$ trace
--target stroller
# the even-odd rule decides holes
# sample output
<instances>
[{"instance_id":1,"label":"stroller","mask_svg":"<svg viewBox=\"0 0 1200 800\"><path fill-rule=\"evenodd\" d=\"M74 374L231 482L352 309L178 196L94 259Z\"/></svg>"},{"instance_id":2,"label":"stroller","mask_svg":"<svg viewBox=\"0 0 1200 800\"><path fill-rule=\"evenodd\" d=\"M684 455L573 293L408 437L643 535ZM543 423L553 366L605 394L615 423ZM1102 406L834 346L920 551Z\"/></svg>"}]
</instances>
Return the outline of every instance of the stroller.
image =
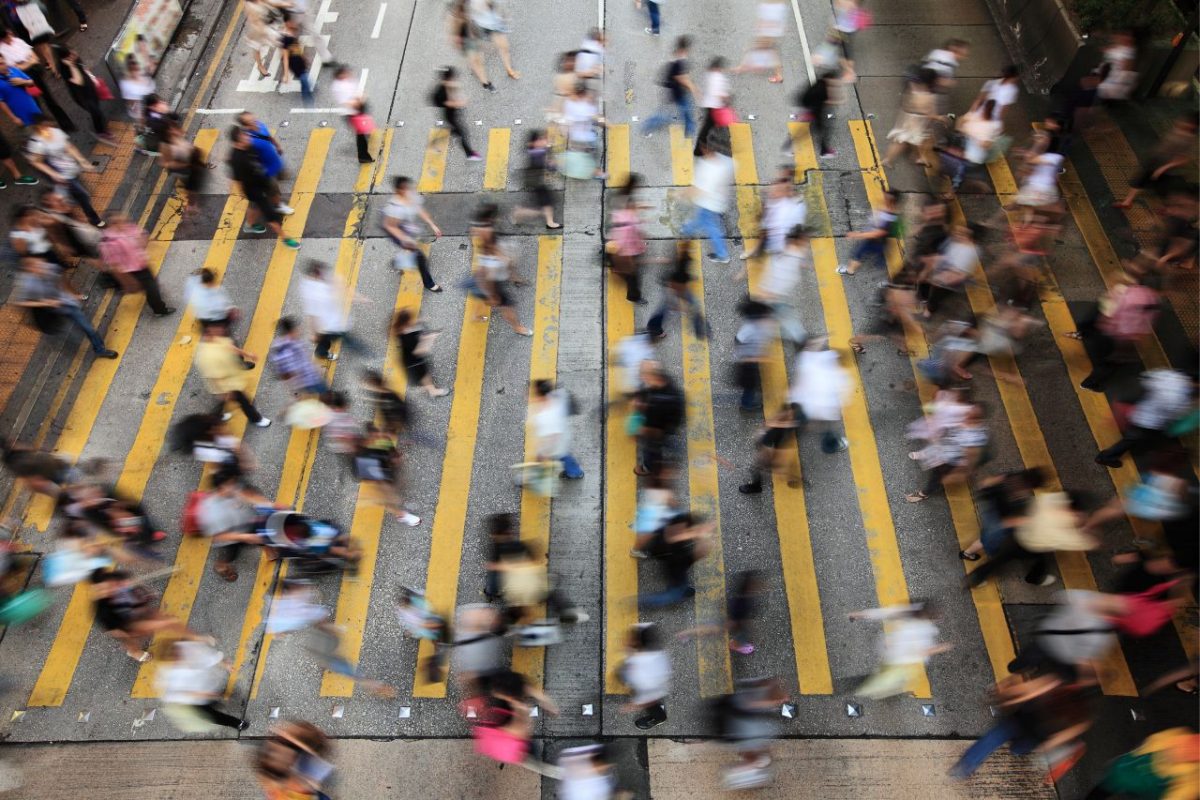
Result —
<instances>
[{"instance_id":1,"label":"stroller","mask_svg":"<svg viewBox=\"0 0 1200 800\"><path fill-rule=\"evenodd\" d=\"M262 520L258 531L264 545L289 562L289 578L309 578L332 573L348 572L353 574L361 557L361 549L334 524L326 520L316 520L291 510L272 511Z\"/></svg>"}]
</instances>

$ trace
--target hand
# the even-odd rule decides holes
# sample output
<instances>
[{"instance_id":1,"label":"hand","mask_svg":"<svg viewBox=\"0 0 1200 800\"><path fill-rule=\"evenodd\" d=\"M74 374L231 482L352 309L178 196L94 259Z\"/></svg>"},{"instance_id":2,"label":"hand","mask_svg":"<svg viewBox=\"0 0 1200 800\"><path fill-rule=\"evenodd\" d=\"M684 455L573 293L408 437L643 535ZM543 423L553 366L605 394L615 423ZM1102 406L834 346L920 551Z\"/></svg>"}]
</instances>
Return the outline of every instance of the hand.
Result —
<instances>
[{"instance_id":1,"label":"hand","mask_svg":"<svg viewBox=\"0 0 1200 800\"><path fill-rule=\"evenodd\" d=\"M440 228L436 225L432 225L431 227L435 240L441 238L442 232Z\"/></svg>"}]
</instances>

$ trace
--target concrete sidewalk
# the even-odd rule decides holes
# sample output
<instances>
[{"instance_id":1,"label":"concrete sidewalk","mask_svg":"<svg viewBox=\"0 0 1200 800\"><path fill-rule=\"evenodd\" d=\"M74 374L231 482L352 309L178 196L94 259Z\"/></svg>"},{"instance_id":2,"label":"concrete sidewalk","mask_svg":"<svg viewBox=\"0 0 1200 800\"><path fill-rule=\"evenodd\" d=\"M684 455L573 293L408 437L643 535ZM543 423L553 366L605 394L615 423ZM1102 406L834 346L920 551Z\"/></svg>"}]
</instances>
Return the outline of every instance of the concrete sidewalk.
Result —
<instances>
[{"instance_id":1,"label":"concrete sidewalk","mask_svg":"<svg viewBox=\"0 0 1200 800\"><path fill-rule=\"evenodd\" d=\"M763 800L801 796L833 800L950 800L957 798L1024 800L1053 800L1056 791L1044 785L1037 762L998 753L970 782L954 783L944 776L967 744L957 740L893 740L825 739L783 741L775 749L775 783L754 795ZM192 741L16 746L2 748L0 758L23 771L25 785L0 797L47 800L123 800L135 796L145 800L210 797L226 800L256 800L261 797L250 766L254 750L251 742ZM341 777L332 794L338 798L525 800L558 796L555 785L524 769L496 765L475 755L468 740L339 740L334 759ZM623 780L639 799L686 800L719 792L721 768L733 761L732 753L711 744L652 739L648 741L649 790ZM623 763L618 765L623 777L642 767ZM637 748L617 747L631 761Z\"/></svg>"}]
</instances>

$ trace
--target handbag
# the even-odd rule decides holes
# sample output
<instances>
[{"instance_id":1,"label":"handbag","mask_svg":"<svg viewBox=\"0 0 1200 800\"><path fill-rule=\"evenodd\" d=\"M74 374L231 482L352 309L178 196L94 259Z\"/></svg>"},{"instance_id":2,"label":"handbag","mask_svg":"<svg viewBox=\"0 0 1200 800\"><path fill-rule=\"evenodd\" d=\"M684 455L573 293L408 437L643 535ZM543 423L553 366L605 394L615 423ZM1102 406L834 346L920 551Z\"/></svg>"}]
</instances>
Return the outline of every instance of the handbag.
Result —
<instances>
[{"instance_id":1,"label":"handbag","mask_svg":"<svg viewBox=\"0 0 1200 800\"><path fill-rule=\"evenodd\" d=\"M578 150L568 150L563 159L562 174L569 178L580 180L588 180L594 176L596 167L595 160L591 152Z\"/></svg>"},{"instance_id":2,"label":"handbag","mask_svg":"<svg viewBox=\"0 0 1200 800\"><path fill-rule=\"evenodd\" d=\"M109 87L107 83L90 72L86 73L92 81L96 91L99 101L109 101L115 99L115 95Z\"/></svg>"},{"instance_id":3,"label":"handbag","mask_svg":"<svg viewBox=\"0 0 1200 800\"><path fill-rule=\"evenodd\" d=\"M350 124L352 128L357 135L369 135L375 132L376 128L374 120L369 114L363 113L359 113L350 117Z\"/></svg>"},{"instance_id":4,"label":"handbag","mask_svg":"<svg viewBox=\"0 0 1200 800\"><path fill-rule=\"evenodd\" d=\"M728 127L740 121L737 114L730 106L723 106L711 110L712 117L715 125L722 127Z\"/></svg>"}]
</instances>

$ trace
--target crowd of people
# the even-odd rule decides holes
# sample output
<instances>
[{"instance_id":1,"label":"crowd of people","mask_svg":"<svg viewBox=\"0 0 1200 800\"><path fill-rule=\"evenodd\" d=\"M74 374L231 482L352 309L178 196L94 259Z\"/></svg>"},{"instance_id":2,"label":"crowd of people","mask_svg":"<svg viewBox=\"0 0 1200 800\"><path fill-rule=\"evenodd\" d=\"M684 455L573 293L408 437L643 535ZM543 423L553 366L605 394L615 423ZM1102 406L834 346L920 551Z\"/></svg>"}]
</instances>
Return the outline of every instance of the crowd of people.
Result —
<instances>
[{"instance_id":1,"label":"crowd of people","mask_svg":"<svg viewBox=\"0 0 1200 800\"><path fill-rule=\"evenodd\" d=\"M989 362L997 381L1020 381L1004 364L1041 325L1038 288L1054 271L1054 248L1068 212L1057 180L1080 126L1099 104L1126 102L1137 82L1135 41L1116 33L1098 68L1056 94L1053 111L1029 137L1011 126L1021 70L1006 67L962 110L949 100L971 45L951 38L911 67L882 166L910 153L939 189L916 199L888 191L837 272L849 279L865 268L885 267L873 308L877 323L839 352L802 320L798 295L802 273L812 270L807 207L792 167L781 168L763 191L757 241L738 258L763 264L760 277L739 304L735 335L717 351L729 360L741 410L764 415L742 494L761 495L775 476L797 486L801 476L788 452L810 428L828 457L850 447L839 421L853 381L846 364L875 340L888 338L905 358L911 336L929 341L928 356L913 363L933 396L906 431L927 481L903 499L918 504L950 486L974 493L980 539L961 550L969 590L1018 562L1033 587L1054 586L1053 554L1094 551L1117 538L1108 528L1124 518L1162 530L1160 540L1136 539L1112 558L1122 577L1114 592L1065 591L1032 630L990 702L1000 711L991 730L968 749L951 773L963 780L1005 742L1018 754L1040 753L1055 779L1079 761L1098 683L1097 665L1121 637L1128 647L1163 629L1195 590L1197 481L1184 446L1198 428L1196 354L1147 371L1128 393L1128 353L1152 339L1171 272L1196 267L1195 115L1182 116L1144 164L1119 208L1150 199L1161 212L1162 234L1133 258L1074 331L1093 365L1081 388L1112 393L1121 438L1094 458L1114 470L1133 457L1140 482L1102 507L1056 484L1042 464L1005 472L990 467L993 415L972 390L975 370ZM232 583L247 546L290 563L267 617L267 632L300 636L318 663L386 698L397 691L349 662L312 579L356 570L361 549L338 525L281 507L255 488L256 458L229 424L236 412L261 429L272 425L251 399L263 360L293 395L282 415L292 427L315 430L359 483L360 496L412 528L423 523L408 500L405 453L422 435L412 406L444 397L433 356L436 337L414 309L400 309L389 326L408 393L375 370L360 374L357 390L330 388L325 369L343 351L367 352L352 323L355 294L325 263L307 260L299 283L303 315L280 318L268 353L250 353L236 342L242 313L211 268L200 268L183 287L160 287L149 262L146 233L126 217L96 210L79 175L93 167L70 137L78 131L53 95L65 93L89 116L97 141L113 143L103 103L114 94L67 46L50 46L36 2L24 2L0 33L0 110L28 136L19 151L0 138L0 161L19 187L46 182L50 189L13 212L8 239L17 279L12 298L47 335L79 326L100 358L117 358L83 312L74 270L91 264L116 291L141 294L156 317L174 314L168 295L189 303L198 324L195 367L212 395L212 408L176 422L171 447L205 466L204 489L191 495L181 513L183 534L211 538L215 574ZM660 262L658 305L610 356L621 398L607 413L636 443L639 491L629 557L656 562L664 578L636 599L643 619L630 632L618 675L630 690L626 709L641 731L666 723L672 668L668 638L654 621L656 610L693 598L692 572L712 551L718 523L691 510L676 488L685 471L686 397L657 350L677 313L698 340L714 335L693 288L701 264L691 240L706 241L703 261L730 264L724 217L734 205L729 126L736 118L731 76L747 74L783 81L784 2L760 0L752 43L736 66L716 54L693 83L691 38L679 35L659 77L662 105L640 127L648 138L677 118L696 148L690 210L668 259L651 259L640 175L612 191L603 261L634 306L647 305L644 273ZM487 520L486 603L436 610L417 589L401 588L395 608L400 629L435 646L422 669L431 682L453 676L478 753L562 780L565 798L614 798L619 787L604 745L565 750L554 765L535 756L534 709L557 714L553 700L509 664L509 646L548 647L589 618L506 512ZM75 464L35 448L9 443L3 462L28 490L54 498L59 527L42 575L47 587L87 585L100 625L134 661L160 660L156 679L171 723L189 734L249 724L220 708L230 668L214 640L160 610L149 584L163 572L159 544L169 537L137 498L124 495L102 458ZM606 34L593 28L575 50L559 55L544 126L527 135L526 199L511 221L560 228L548 182L555 171L575 180L604 178L598 81L605 75ZM278 50L280 86L295 78L305 103L313 103L309 48L335 73L329 90L356 138L359 163L371 163L369 105L351 67L334 62L304 0L246 0L245 37L264 78ZM771 781L771 741L787 689L778 677L748 677L735 667L736 689L710 704L711 733L731 745L739 758L723 772L726 789L755 788ZM191 212L212 167L137 57L129 57L119 89L143 150L177 179L180 208ZM250 205L243 231L301 246L283 231L285 152L263 123L246 110L228 130L230 175ZM925 663L950 645L939 641L937 604L921 601L850 615L883 624L880 665L853 695L877 700L909 691ZM819 157L834 158L828 121L856 81L853 38L871 19L858 0L836 0L834 25L812 55L817 79L794 97ZM578 400L549 380L532 384L527 419L534 460L514 467L523 490L549 496L584 473L570 446ZM330 739L309 721L276 724L255 755L255 770L268 797L321 797L334 772ZM526 281L495 227L500 208L485 199L472 213L469 294L521 336L530 336L513 299ZM450 45L482 87L495 92L484 51L494 47L509 80L519 80L508 42L509 20L496 0L455 0L447 12ZM443 233L408 177L400 175L379 217L398 271L416 270L428 292L444 291L421 237ZM733 579L725 613L674 638L717 637L739 656L776 643L754 631L764 577L753 570ZM1020 190L1000 215L980 220L955 219L954 194L1010 152ZM480 160L461 117L466 103L455 65L439 67L427 98L469 160ZM764 408L761 369L776 340L791 351L791 383L784 404ZM982 273L996 289L994 309L976 315L965 295ZM1155 733L1129 762L1177 748L1187 731ZM1196 694L1197 665L1191 662L1153 686ZM652 37L662 33L664 4L643 0ZM1093 796L1123 790L1120 761ZM30 590L6 580L4 603Z\"/></svg>"}]
</instances>

